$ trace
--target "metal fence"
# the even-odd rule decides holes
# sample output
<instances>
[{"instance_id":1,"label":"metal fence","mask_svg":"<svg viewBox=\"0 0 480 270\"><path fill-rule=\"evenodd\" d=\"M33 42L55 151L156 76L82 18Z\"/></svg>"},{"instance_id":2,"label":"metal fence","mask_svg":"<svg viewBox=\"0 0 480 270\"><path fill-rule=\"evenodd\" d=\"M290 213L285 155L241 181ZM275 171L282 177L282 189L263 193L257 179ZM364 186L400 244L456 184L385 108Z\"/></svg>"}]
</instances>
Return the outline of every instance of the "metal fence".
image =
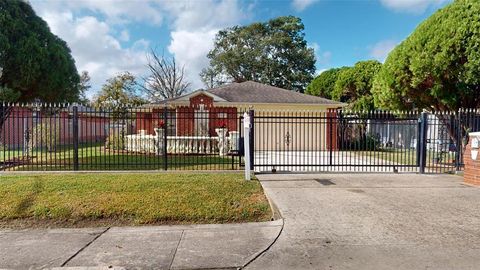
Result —
<instances>
[{"instance_id":1,"label":"metal fence","mask_svg":"<svg viewBox=\"0 0 480 270\"><path fill-rule=\"evenodd\" d=\"M406 112L390 112L384 111L362 112L334 110L321 112L255 112L255 154L254 165L257 172L297 171L302 172L314 171L335 172L403 172L442 173L463 170L463 154L468 132L480 130L480 114L475 110L464 110L457 112L445 112L423 113L414 111Z\"/></svg>"},{"instance_id":2,"label":"metal fence","mask_svg":"<svg viewBox=\"0 0 480 270\"><path fill-rule=\"evenodd\" d=\"M97 170L226 170L239 169L244 164L241 156L242 118L242 111L232 107L201 108L185 107L96 108L77 106L36 104L25 106L15 106L4 104L0 111L4 117L0 126L0 170L30 171Z\"/></svg>"},{"instance_id":3,"label":"metal fence","mask_svg":"<svg viewBox=\"0 0 480 270\"><path fill-rule=\"evenodd\" d=\"M0 170L18 171L107 170L237 170L243 168L243 114L246 110L234 107L200 106L186 106L168 107L151 105L133 108L96 108L81 106L33 104L23 106L6 104L0 104ZM262 172L298 171L353 172L406 172L439 173L463 170L463 153L469 132L480 130L480 113L475 110L463 110L456 112L435 112L431 113L374 111L370 112L357 112L341 110L319 111L249 111L251 117L251 162L255 171Z\"/></svg>"}]
</instances>

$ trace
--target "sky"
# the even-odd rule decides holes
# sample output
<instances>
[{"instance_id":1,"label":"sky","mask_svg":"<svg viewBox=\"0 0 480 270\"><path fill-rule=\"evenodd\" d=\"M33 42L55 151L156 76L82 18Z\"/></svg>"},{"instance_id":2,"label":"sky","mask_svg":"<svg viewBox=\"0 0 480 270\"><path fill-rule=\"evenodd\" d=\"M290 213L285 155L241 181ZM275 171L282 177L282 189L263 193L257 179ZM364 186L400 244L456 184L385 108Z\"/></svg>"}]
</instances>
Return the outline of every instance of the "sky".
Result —
<instances>
[{"instance_id":1,"label":"sky","mask_svg":"<svg viewBox=\"0 0 480 270\"><path fill-rule=\"evenodd\" d=\"M361 60L376 59L383 62L390 51L403 40L425 19L438 9L448 4L452 0L252 0L246 1L234 0L64 0L30 0L35 12L47 22L52 32L67 42L72 52L78 71L88 71L92 79L92 88L87 95L91 98L108 79L123 71L128 71L139 77L146 74L146 54L152 48L168 57L175 57L176 61L185 67L187 78L191 83L191 91L204 87L198 75L202 69L208 65L207 53L212 49L214 36L219 30L236 25L246 25L253 22L264 21L280 16L291 15L301 18L305 26L305 38L309 46L315 49L317 74L329 68L352 65Z\"/></svg>"}]
</instances>

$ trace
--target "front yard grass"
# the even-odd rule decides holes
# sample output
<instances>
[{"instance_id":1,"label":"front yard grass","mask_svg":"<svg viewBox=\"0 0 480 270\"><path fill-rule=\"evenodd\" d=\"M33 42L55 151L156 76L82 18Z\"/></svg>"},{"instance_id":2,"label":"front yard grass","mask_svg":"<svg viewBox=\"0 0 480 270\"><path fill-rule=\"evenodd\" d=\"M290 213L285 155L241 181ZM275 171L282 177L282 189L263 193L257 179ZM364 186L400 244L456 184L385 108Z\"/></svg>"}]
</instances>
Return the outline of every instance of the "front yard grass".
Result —
<instances>
[{"instance_id":1,"label":"front yard grass","mask_svg":"<svg viewBox=\"0 0 480 270\"><path fill-rule=\"evenodd\" d=\"M259 181L245 181L239 173L195 174L190 173L106 174L82 173L84 174L62 174L2 175L0 182L0 227L70 227L157 224L219 223L265 221L271 217L271 211Z\"/></svg>"},{"instance_id":2,"label":"front yard grass","mask_svg":"<svg viewBox=\"0 0 480 270\"><path fill-rule=\"evenodd\" d=\"M164 157L145 153L132 153L110 150L104 148L102 143L96 143L92 144L81 144L79 148L79 170L164 170ZM31 154L32 158L28 163L18 165L7 168L6 170L17 171L54 171L73 170L73 162L74 152L72 146L59 146L55 152L48 152L44 150L35 149ZM216 155L191 155L169 154L167 158L167 165L169 170L236 170L240 169L238 157L234 157L228 156L223 157ZM17 150L6 151L0 150L0 162L22 157L23 154L21 149Z\"/></svg>"}]
</instances>

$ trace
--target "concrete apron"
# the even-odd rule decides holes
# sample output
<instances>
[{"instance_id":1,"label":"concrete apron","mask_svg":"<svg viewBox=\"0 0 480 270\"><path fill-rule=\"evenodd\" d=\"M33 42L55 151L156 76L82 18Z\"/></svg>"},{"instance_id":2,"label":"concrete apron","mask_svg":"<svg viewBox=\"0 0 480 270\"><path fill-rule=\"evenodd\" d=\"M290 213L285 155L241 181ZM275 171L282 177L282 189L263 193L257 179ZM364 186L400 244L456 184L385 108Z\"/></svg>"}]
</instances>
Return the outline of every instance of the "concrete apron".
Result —
<instances>
[{"instance_id":1,"label":"concrete apron","mask_svg":"<svg viewBox=\"0 0 480 270\"><path fill-rule=\"evenodd\" d=\"M273 246L244 269L349 269L353 270L390 269L480 269L480 189L464 186L461 177L444 175L392 174L293 174L271 174L257 176L261 182L266 194L276 203L284 220L283 231Z\"/></svg>"},{"instance_id":2,"label":"concrete apron","mask_svg":"<svg viewBox=\"0 0 480 270\"><path fill-rule=\"evenodd\" d=\"M201 269L210 269L214 268L231 269L241 268L265 251L278 236L283 225L283 219L269 222L236 224L130 227L31 230L6 230L0 231L0 269L55 269L59 267L70 269Z\"/></svg>"}]
</instances>

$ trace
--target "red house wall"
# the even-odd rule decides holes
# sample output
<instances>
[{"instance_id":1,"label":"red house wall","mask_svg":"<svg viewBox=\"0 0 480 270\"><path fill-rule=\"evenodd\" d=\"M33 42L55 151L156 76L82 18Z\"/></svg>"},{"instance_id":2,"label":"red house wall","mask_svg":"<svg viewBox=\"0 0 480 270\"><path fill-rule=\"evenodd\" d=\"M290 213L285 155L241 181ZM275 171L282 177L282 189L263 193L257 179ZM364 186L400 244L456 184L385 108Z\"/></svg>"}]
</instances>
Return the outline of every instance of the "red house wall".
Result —
<instances>
[{"instance_id":1,"label":"red house wall","mask_svg":"<svg viewBox=\"0 0 480 270\"><path fill-rule=\"evenodd\" d=\"M198 135L195 129L195 112L201 110L202 106L205 111L205 115L200 115L200 117L208 118L208 136L217 136L215 129L224 125L226 126L229 131L237 131L238 127L238 123L237 108L231 107L215 107L214 104L213 98L204 94L200 94L191 98L190 99L190 105L176 107L176 111L172 110L171 113L175 112L176 123L176 136L194 136ZM140 130L146 130L147 134L154 134L153 128L159 125L160 121L163 122L163 119L159 119L157 115L162 115L162 109L153 109L152 113L142 112L137 113L136 120L137 123L136 130L138 134ZM223 118L220 116L226 116Z\"/></svg>"},{"instance_id":2,"label":"red house wall","mask_svg":"<svg viewBox=\"0 0 480 270\"><path fill-rule=\"evenodd\" d=\"M194 119L194 109L195 108L183 106L185 107L179 107L177 108L176 117L177 118L176 122L177 136L192 136L195 134Z\"/></svg>"},{"instance_id":3,"label":"red house wall","mask_svg":"<svg viewBox=\"0 0 480 270\"><path fill-rule=\"evenodd\" d=\"M206 111L205 115L201 115L199 116L208 118L208 132L210 136L216 136L215 128L219 127L224 124L227 126L228 130L236 130L237 125L236 122L236 108L224 107L215 107L214 104L213 98L203 94L201 94L190 98L190 106L185 106L177 107L176 112L176 126L177 136L197 136L195 128L195 112L200 110L202 107ZM219 113L225 113L227 117L224 119L218 119Z\"/></svg>"},{"instance_id":4,"label":"red house wall","mask_svg":"<svg viewBox=\"0 0 480 270\"><path fill-rule=\"evenodd\" d=\"M60 145L69 144L73 143L72 125L72 121L71 117L67 111L63 111L53 116L42 114L34 117L32 109L17 107L12 109L11 113L5 122L1 130L0 139L0 143L11 148L22 148L24 143L24 130L30 130L40 123L49 123L56 127L60 136L58 139ZM108 131L104 128L109 125L110 119L89 114L79 113L78 119L79 133L79 142L90 142L99 141L105 138Z\"/></svg>"}]
</instances>

